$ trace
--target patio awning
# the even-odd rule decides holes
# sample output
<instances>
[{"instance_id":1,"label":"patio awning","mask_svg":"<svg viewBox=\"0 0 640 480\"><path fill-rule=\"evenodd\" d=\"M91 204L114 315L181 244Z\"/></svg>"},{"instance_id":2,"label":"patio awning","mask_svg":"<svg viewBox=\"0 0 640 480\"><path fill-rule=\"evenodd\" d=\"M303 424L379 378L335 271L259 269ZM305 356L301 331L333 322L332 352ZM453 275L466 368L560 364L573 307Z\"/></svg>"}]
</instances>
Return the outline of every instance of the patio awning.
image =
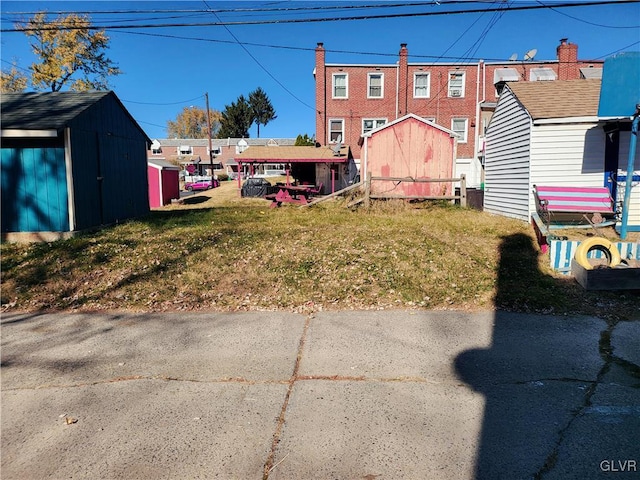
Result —
<instances>
[{"instance_id":1,"label":"patio awning","mask_svg":"<svg viewBox=\"0 0 640 480\"><path fill-rule=\"evenodd\" d=\"M342 146L337 153L331 146L318 147L310 146L281 146L276 148L265 146L252 146L234 157L235 161L239 163L347 163L352 157L349 146Z\"/></svg>"},{"instance_id":2,"label":"patio awning","mask_svg":"<svg viewBox=\"0 0 640 480\"><path fill-rule=\"evenodd\" d=\"M515 68L507 67L503 68L499 68L494 71L494 84L501 82L509 82L518 81L520 78L520 76Z\"/></svg>"}]
</instances>

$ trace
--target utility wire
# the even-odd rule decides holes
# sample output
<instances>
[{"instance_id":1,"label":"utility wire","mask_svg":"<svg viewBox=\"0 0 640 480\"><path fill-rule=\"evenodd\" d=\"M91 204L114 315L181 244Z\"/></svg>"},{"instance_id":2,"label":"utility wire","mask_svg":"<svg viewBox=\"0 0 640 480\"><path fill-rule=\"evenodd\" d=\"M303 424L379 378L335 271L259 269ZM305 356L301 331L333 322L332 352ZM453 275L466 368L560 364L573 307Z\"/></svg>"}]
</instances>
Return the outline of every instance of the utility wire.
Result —
<instances>
[{"instance_id":1,"label":"utility wire","mask_svg":"<svg viewBox=\"0 0 640 480\"><path fill-rule=\"evenodd\" d=\"M494 0L433 0L430 2L418 2L386 3L355 5L330 5L310 7L309 6L301 7L259 8L212 9L208 6L207 9L176 9L132 10L111 10L89 11L73 11L73 13L80 14L137 14L188 13L240 13L247 12L251 13L268 12L279 12L283 11L288 12L301 11L303 12L314 11L361 9L391 8L412 7L437 6L445 4L453 4L492 3ZM20 15L32 15L40 12L5 12L5 14ZM70 11L50 11L51 14L61 15L70 13Z\"/></svg>"},{"instance_id":2,"label":"utility wire","mask_svg":"<svg viewBox=\"0 0 640 480\"><path fill-rule=\"evenodd\" d=\"M639 28L638 25L632 26L625 26L605 25L581 19L557 10L553 5L548 5L542 2L543 1L536 0L537 3L548 8L556 13L572 19L582 23L603 28L620 29L632 29Z\"/></svg>"},{"instance_id":3,"label":"utility wire","mask_svg":"<svg viewBox=\"0 0 640 480\"><path fill-rule=\"evenodd\" d=\"M204 94L199 96L188 100L166 103L151 103L135 101L125 100L121 99L122 102L124 102L136 104L148 105L167 106L171 105L182 104L192 102L199 99L204 98Z\"/></svg>"},{"instance_id":4,"label":"utility wire","mask_svg":"<svg viewBox=\"0 0 640 480\"><path fill-rule=\"evenodd\" d=\"M312 110L315 111L316 109L302 100L292 92L265 67L246 47L233 33L225 24L224 27L236 42L239 46L240 45L243 49L256 64L271 78L293 98L303 105ZM218 20L220 20L216 12L212 12ZM206 1L204 0L204 4L208 6Z\"/></svg>"},{"instance_id":5,"label":"utility wire","mask_svg":"<svg viewBox=\"0 0 640 480\"><path fill-rule=\"evenodd\" d=\"M133 25L87 26L70 27L62 26L40 27L36 29L23 27L11 29L0 29L1 33L40 31L54 30L103 29L162 28L185 27L197 27L253 25L310 23L369 20L396 18L453 15L502 11L503 6L490 8L457 10L437 12L420 12L354 16L346 17L313 18L262 20L231 22L223 22L219 21L215 23L208 22L200 23L177 23ZM628 4L640 2L640 0L600 0L580 3L564 3L555 5L553 9L578 7ZM523 11L549 9L547 5L534 5L530 6L510 6L507 11Z\"/></svg>"}]
</instances>

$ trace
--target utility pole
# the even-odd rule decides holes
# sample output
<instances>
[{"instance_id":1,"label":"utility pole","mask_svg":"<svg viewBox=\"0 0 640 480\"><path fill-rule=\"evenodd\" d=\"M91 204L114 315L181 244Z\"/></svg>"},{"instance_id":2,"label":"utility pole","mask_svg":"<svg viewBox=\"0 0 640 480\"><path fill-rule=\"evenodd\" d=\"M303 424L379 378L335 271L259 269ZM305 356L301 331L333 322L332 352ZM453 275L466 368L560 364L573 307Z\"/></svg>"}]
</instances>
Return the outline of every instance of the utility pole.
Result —
<instances>
[{"instance_id":1,"label":"utility pole","mask_svg":"<svg viewBox=\"0 0 640 480\"><path fill-rule=\"evenodd\" d=\"M213 156L212 146L211 129L211 125L209 105L209 100L208 93L209 92L205 93L206 107L206 113L208 140L209 155L211 171L212 183L213 186L215 179L214 179Z\"/></svg>"}]
</instances>

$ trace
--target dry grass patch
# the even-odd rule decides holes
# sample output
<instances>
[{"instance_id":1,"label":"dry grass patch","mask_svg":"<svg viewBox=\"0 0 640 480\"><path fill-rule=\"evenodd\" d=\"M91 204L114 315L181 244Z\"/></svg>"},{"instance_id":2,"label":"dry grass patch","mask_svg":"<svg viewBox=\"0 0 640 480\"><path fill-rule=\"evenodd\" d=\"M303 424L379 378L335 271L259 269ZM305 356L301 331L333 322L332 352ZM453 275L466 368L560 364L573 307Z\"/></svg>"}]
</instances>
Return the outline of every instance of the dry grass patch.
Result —
<instances>
[{"instance_id":1,"label":"dry grass patch","mask_svg":"<svg viewBox=\"0 0 640 480\"><path fill-rule=\"evenodd\" d=\"M402 203L375 203L371 209L349 210L340 200L303 209L290 206L271 210L267 201L260 199L240 199L233 182L224 182L223 187L199 194L207 198L200 203L177 205L153 212L149 217L64 241L34 245L2 245L2 302L4 310L110 310L125 309L141 311L187 310L268 310L313 311L325 309L381 309L385 308L473 309L503 308L524 311L597 314L619 318L632 318L637 310L638 294L585 292L572 280L563 279L546 270L536 248L530 227L521 222L448 205L409 205Z\"/></svg>"}]
</instances>

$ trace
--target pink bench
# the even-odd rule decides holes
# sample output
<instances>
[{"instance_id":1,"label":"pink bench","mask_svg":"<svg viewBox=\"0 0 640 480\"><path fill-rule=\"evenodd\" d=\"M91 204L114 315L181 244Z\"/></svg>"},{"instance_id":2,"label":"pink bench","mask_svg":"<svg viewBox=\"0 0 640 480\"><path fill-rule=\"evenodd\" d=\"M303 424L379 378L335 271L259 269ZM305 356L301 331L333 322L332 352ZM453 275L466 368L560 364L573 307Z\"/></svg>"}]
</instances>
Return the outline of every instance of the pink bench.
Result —
<instances>
[{"instance_id":1,"label":"pink bench","mask_svg":"<svg viewBox=\"0 0 640 480\"><path fill-rule=\"evenodd\" d=\"M616 208L607 187L584 187L544 186L534 185L533 191L535 196L536 212L532 213L532 219L540 245L543 245L543 252L548 237L552 236L550 230L566 228L574 228L597 227L615 224Z\"/></svg>"}]
</instances>

